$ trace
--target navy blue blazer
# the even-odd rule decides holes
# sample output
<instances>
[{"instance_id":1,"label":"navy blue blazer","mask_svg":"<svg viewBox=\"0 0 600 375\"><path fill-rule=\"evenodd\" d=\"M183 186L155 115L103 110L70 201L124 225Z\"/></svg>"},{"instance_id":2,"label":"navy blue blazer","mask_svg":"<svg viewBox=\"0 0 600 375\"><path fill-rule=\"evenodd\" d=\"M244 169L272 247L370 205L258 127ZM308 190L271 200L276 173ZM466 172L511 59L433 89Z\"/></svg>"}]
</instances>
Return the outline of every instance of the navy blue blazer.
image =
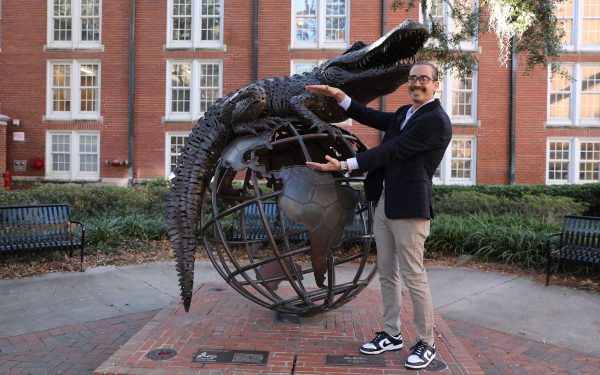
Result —
<instances>
[{"instance_id":1,"label":"navy blue blazer","mask_svg":"<svg viewBox=\"0 0 600 375\"><path fill-rule=\"evenodd\" d=\"M452 137L452 129L450 119L437 99L432 102L424 105L415 112L400 132L400 127L411 105L402 106L395 112L384 112L372 109L353 99L345 114L361 123L386 132L379 146L357 154L358 167L364 171L369 171L364 183L366 198L372 201L379 201L385 180L385 215L391 219L420 218L433 219L433 211L431 206L432 186L432 178Z\"/></svg>"}]
</instances>

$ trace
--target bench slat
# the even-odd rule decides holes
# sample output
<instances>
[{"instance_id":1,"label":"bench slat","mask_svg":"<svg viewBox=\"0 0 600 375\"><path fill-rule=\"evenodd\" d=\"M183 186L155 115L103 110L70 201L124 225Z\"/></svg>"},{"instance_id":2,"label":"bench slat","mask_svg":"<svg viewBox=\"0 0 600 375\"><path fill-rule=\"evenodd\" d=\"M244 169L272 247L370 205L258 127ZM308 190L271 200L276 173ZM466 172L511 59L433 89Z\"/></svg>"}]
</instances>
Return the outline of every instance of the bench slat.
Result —
<instances>
[{"instance_id":1,"label":"bench slat","mask_svg":"<svg viewBox=\"0 0 600 375\"><path fill-rule=\"evenodd\" d=\"M74 249L80 249L81 263L81 269L83 269L84 229L80 223L74 223L81 229L79 234L70 227L74 224L70 219L70 206L66 204L49 204L45 205L9 206L0 206L0 253L27 250L68 250L71 256Z\"/></svg>"},{"instance_id":2,"label":"bench slat","mask_svg":"<svg viewBox=\"0 0 600 375\"><path fill-rule=\"evenodd\" d=\"M558 245L552 245L549 236L547 247L547 272L546 285L549 285L551 263L556 262L560 263L564 261L576 263L596 267L600 266L600 217L578 216L569 215L564 217L560 237L560 241Z\"/></svg>"}]
</instances>

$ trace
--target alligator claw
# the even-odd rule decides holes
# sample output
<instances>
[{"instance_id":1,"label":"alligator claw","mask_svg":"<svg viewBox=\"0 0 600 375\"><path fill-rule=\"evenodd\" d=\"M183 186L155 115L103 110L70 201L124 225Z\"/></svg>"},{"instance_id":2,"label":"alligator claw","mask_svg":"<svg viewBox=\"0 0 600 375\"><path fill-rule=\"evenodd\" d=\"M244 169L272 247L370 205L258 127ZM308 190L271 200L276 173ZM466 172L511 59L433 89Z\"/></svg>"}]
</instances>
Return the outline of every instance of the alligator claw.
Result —
<instances>
[{"instance_id":1,"label":"alligator claw","mask_svg":"<svg viewBox=\"0 0 600 375\"><path fill-rule=\"evenodd\" d=\"M342 137L342 133L340 129L337 127L328 123L324 122L321 122L311 125L310 129L316 129L318 134L327 133L334 140L335 140Z\"/></svg>"},{"instance_id":2,"label":"alligator claw","mask_svg":"<svg viewBox=\"0 0 600 375\"><path fill-rule=\"evenodd\" d=\"M278 129L287 122L279 117L267 117L258 120L247 122L240 122L233 125L233 129L235 133L239 135L244 134L249 134L256 135L260 132L267 130L274 131Z\"/></svg>"}]
</instances>

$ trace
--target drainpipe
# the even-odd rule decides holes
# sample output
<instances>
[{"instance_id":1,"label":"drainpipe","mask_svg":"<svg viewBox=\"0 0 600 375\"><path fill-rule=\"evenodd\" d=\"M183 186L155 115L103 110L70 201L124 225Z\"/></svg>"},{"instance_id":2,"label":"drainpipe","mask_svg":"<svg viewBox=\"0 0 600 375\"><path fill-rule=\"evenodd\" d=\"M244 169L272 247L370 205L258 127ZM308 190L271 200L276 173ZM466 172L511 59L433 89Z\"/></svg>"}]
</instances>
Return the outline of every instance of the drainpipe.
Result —
<instances>
[{"instance_id":1,"label":"drainpipe","mask_svg":"<svg viewBox=\"0 0 600 375\"><path fill-rule=\"evenodd\" d=\"M128 171L129 177L128 182L128 186L132 186L134 177L134 150L135 128L135 113L134 109L135 103L134 104L135 88L135 11L136 5L135 0L130 0L130 19L129 42L129 74L128 91L129 95L128 100L128 154L129 166Z\"/></svg>"},{"instance_id":2,"label":"drainpipe","mask_svg":"<svg viewBox=\"0 0 600 375\"><path fill-rule=\"evenodd\" d=\"M258 80L259 68L258 63L259 65L259 0L254 0L254 13L253 17L254 21L253 26L253 81L254 82Z\"/></svg>"},{"instance_id":3,"label":"drainpipe","mask_svg":"<svg viewBox=\"0 0 600 375\"><path fill-rule=\"evenodd\" d=\"M516 139L516 84L517 62L517 53L516 48L517 40L514 35L511 39L511 70L510 93L510 108L509 141L510 146L509 159L510 166L509 169L509 184L514 186L515 182L516 147L515 143Z\"/></svg>"},{"instance_id":4,"label":"drainpipe","mask_svg":"<svg viewBox=\"0 0 600 375\"><path fill-rule=\"evenodd\" d=\"M387 25L388 15L387 4L387 0L382 0L381 3L381 34L382 36L386 34L387 32ZM386 107L387 101L386 95L381 97L380 106L380 110L382 111L386 111ZM384 133L380 131L380 141L383 139Z\"/></svg>"}]
</instances>

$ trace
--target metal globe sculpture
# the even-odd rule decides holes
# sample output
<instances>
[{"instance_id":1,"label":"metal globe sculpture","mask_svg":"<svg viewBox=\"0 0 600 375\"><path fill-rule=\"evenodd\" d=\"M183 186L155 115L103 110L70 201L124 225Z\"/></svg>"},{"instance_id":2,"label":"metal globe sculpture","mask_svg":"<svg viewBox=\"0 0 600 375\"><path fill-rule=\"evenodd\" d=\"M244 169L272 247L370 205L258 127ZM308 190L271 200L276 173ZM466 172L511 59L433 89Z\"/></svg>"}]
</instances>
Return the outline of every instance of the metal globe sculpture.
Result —
<instances>
[{"instance_id":1,"label":"metal globe sculpture","mask_svg":"<svg viewBox=\"0 0 600 375\"><path fill-rule=\"evenodd\" d=\"M341 89L355 101L365 104L392 92L405 83L417 54L428 38L428 27L408 19L371 44L357 41L341 54L324 62L310 72L288 76L261 79L216 100L196 123L174 168L175 176L167 201L167 225L175 257L184 309L188 312L192 299L195 253L202 243L216 268L227 282L245 296L262 305L275 310L301 315L309 315L334 308L348 301L367 285L376 270L364 273L370 239L370 207L363 204L350 183L360 181L363 177L316 173L304 166L305 160L322 161L325 155L347 158L366 148L353 135L330 124L346 120L347 116L334 98L306 91L307 85L326 85ZM357 260L355 275L342 281L335 266ZM357 243L361 245L358 254L349 257L338 249ZM243 248L244 260L234 255L235 246ZM244 178L240 188L233 183L236 176ZM305 259L311 266L302 266ZM290 288L279 288L284 283Z\"/></svg>"},{"instance_id":2,"label":"metal globe sculpture","mask_svg":"<svg viewBox=\"0 0 600 375\"><path fill-rule=\"evenodd\" d=\"M212 263L227 283L247 298L265 307L284 313L306 316L333 309L346 303L370 282L375 272L375 266L367 272L365 267L371 245L370 224L370 206L360 199L360 193L351 185L362 181L363 177L318 173L304 165L309 160L321 161L326 153L341 158L347 158L366 148L355 136L345 131L337 138L305 129L297 120L289 119L276 131L267 131L255 136L251 135L237 138L224 150L206 194L201 220L201 238ZM341 264L350 265L351 272L346 271L342 277L335 269ZM234 183L235 177L244 179L242 183Z\"/></svg>"}]
</instances>

